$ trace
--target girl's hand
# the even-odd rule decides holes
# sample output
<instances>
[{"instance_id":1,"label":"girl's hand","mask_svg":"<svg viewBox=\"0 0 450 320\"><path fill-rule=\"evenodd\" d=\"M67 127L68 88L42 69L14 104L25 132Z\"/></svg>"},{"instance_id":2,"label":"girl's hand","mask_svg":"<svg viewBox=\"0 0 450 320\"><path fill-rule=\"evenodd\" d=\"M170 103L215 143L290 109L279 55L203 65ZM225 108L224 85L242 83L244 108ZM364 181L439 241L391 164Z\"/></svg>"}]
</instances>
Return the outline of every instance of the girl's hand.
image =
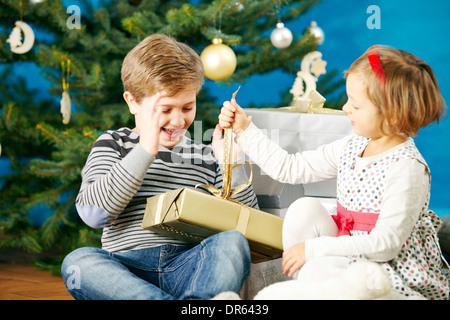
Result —
<instances>
[{"instance_id":1,"label":"girl's hand","mask_svg":"<svg viewBox=\"0 0 450 320\"><path fill-rule=\"evenodd\" d=\"M300 269L305 263L305 242L295 244L287 249L283 253L283 257L282 266L283 274L292 277L296 271Z\"/></svg>"},{"instance_id":2,"label":"girl's hand","mask_svg":"<svg viewBox=\"0 0 450 320\"><path fill-rule=\"evenodd\" d=\"M247 117L244 110L238 105L235 99L231 101L225 101L221 110L219 117L219 124L221 128L225 128L232 127L233 132L239 137L245 130L249 125L251 121L251 116Z\"/></svg>"}]
</instances>

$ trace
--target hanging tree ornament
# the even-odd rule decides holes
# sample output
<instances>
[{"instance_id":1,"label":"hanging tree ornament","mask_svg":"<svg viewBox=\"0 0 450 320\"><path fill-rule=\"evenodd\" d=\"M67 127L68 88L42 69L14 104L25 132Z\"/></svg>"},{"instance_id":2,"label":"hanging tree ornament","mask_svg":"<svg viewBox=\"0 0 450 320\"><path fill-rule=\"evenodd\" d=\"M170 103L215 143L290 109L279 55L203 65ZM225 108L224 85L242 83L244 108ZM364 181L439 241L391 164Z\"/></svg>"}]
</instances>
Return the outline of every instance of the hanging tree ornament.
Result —
<instances>
[{"instance_id":1,"label":"hanging tree ornament","mask_svg":"<svg viewBox=\"0 0 450 320\"><path fill-rule=\"evenodd\" d=\"M292 32L287 28L286 28L282 22L278 22L275 29L272 32L270 38L271 42L275 47L280 49L288 47L292 42L293 38Z\"/></svg>"},{"instance_id":2,"label":"hanging tree ornament","mask_svg":"<svg viewBox=\"0 0 450 320\"><path fill-rule=\"evenodd\" d=\"M284 24L281 20L280 13L280 6L278 2L276 4L276 13L278 17L278 22L275 29L271 32L270 38L272 45L277 48L282 49L288 47L292 43L293 37L292 33L289 29L284 26Z\"/></svg>"},{"instance_id":3,"label":"hanging tree ornament","mask_svg":"<svg viewBox=\"0 0 450 320\"><path fill-rule=\"evenodd\" d=\"M70 59L67 59L67 75L65 75L65 66L64 59L61 63L62 67L62 83L63 89L62 98L60 102L60 111L63 117L63 121L62 119L63 124L68 124L70 120L71 112L71 101L70 96L68 92L69 86L68 77L69 79L70 69Z\"/></svg>"},{"instance_id":4,"label":"hanging tree ornament","mask_svg":"<svg viewBox=\"0 0 450 320\"><path fill-rule=\"evenodd\" d=\"M15 26L12 31L10 35L6 41L10 44L10 48L13 53L19 54L23 54L29 51L33 47L35 39L34 33L31 27L26 23L22 21L23 9L22 10L23 3L22 5L22 0L20 0L20 21L15 21ZM23 42L22 39L22 32L23 34Z\"/></svg>"},{"instance_id":5,"label":"hanging tree ornament","mask_svg":"<svg viewBox=\"0 0 450 320\"><path fill-rule=\"evenodd\" d=\"M29 25L22 21L16 21L15 26L12 31L9 37L6 41L10 44L11 51L17 54L22 54L27 52L33 47L35 39L34 33L32 29ZM22 32L23 34L23 42L22 39Z\"/></svg>"},{"instance_id":6,"label":"hanging tree ornament","mask_svg":"<svg viewBox=\"0 0 450 320\"><path fill-rule=\"evenodd\" d=\"M212 40L212 44L206 47L202 52L200 56L202 63L204 67L206 77L212 80L223 80L227 78L232 75L236 68L237 63L237 59L235 54L233 50L228 46L222 43L224 41L220 38L217 37Z\"/></svg>"},{"instance_id":7,"label":"hanging tree ornament","mask_svg":"<svg viewBox=\"0 0 450 320\"><path fill-rule=\"evenodd\" d=\"M308 29L309 32L317 38L317 42L320 46L324 41L325 37L325 35L322 29L317 25L316 21L312 21L309 26Z\"/></svg>"}]
</instances>

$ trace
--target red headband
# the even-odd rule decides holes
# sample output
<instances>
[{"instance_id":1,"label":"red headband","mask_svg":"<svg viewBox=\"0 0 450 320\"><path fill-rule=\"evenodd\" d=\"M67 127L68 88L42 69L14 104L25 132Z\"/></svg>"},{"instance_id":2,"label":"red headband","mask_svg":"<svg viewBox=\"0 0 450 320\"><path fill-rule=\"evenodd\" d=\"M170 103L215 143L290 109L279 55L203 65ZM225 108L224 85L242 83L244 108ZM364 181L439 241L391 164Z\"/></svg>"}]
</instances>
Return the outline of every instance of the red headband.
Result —
<instances>
[{"instance_id":1,"label":"red headband","mask_svg":"<svg viewBox=\"0 0 450 320\"><path fill-rule=\"evenodd\" d=\"M386 77L379 57L375 49L368 54L368 59L370 63L372 69L375 75L379 82L379 83L383 90L385 89Z\"/></svg>"}]
</instances>

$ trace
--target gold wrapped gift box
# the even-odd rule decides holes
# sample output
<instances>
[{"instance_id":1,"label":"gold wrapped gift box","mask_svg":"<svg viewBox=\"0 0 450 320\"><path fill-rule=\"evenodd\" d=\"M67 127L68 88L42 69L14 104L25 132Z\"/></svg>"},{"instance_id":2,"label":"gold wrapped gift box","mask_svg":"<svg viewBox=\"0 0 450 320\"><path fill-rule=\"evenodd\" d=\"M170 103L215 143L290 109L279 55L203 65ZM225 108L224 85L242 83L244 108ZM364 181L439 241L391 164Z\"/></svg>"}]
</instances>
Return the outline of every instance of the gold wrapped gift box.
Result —
<instances>
[{"instance_id":1,"label":"gold wrapped gift box","mask_svg":"<svg viewBox=\"0 0 450 320\"><path fill-rule=\"evenodd\" d=\"M181 188L148 198L146 210L141 227L193 244L197 244L203 239L217 233L235 229L241 232L248 240L252 256L253 263L282 257L282 239L281 235L283 219L279 217L244 205L231 200L227 200L195 190L186 188Z\"/></svg>"}]
</instances>

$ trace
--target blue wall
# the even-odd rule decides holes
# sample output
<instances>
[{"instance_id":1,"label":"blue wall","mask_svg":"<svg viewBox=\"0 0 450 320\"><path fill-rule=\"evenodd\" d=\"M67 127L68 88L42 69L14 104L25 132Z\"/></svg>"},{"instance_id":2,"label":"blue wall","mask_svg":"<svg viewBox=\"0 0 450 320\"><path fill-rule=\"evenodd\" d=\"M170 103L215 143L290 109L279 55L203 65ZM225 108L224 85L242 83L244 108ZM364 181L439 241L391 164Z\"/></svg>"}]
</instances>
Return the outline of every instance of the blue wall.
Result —
<instances>
[{"instance_id":1,"label":"blue wall","mask_svg":"<svg viewBox=\"0 0 450 320\"><path fill-rule=\"evenodd\" d=\"M427 62L435 71L445 100L450 102L450 44L449 40L450 24L450 0L433 0L429 1L417 0L323 0L297 22L285 24L292 32L300 34L314 19L325 33L325 42L317 49L323 53L322 59L327 61L327 71L336 69L342 72L371 45L384 44L411 52ZM430 207L440 216L450 215L450 202L447 184L450 179L450 120L447 115L437 124L433 124L419 131L419 135L415 140L417 146L429 164L432 174L432 182ZM244 107L252 102L259 103L277 103L280 99L279 93L293 84L296 75L275 72L269 75L252 77L244 86L245 90L240 92L239 101ZM368 29L366 22L372 13L365 13L370 5L376 5L380 8L381 29ZM214 94L220 96L222 100L228 100L232 89L209 81L205 84L211 88Z\"/></svg>"}]
</instances>

